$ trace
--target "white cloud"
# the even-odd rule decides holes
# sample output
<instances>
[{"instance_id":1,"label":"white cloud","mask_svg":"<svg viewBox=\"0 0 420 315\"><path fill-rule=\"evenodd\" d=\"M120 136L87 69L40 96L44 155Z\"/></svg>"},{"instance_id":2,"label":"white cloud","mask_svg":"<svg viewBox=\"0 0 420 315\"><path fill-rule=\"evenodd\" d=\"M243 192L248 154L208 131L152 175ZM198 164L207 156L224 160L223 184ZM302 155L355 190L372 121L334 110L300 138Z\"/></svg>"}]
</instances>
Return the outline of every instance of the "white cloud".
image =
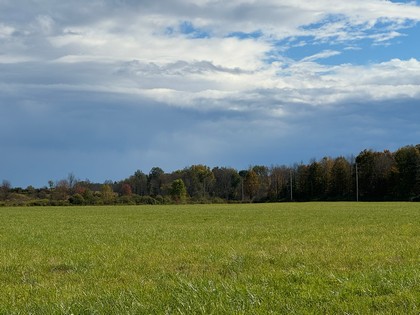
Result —
<instances>
[{"instance_id":1,"label":"white cloud","mask_svg":"<svg viewBox=\"0 0 420 315\"><path fill-rule=\"evenodd\" d=\"M10 55L4 55L0 54L0 64L15 64L33 61L36 60L28 56Z\"/></svg>"},{"instance_id":2,"label":"white cloud","mask_svg":"<svg viewBox=\"0 0 420 315\"><path fill-rule=\"evenodd\" d=\"M328 50L324 50L326 51L323 51L314 55L306 57L301 60L302 62L313 61L320 59L324 59L327 58L341 54L339 51Z\"/></svg>"},{"instance_id":3,"label":"white cloud","mask_svg":"<svg viewBox=\"0 0 420 315\"><path fill-rule=\"evenodd\" d=\"M5 38L7 38L11 36L15 30L13 27L2 24L0 24L0 39Z\"/></svg>"},{"instance_id":4,"label":"white cloud","mask_svg":"<svg viewBox=\"0 0 420 315\"><path fill-rule=\"evenodd\" d=\"M273 44L274 39L290 38L294 46L310 44L300 36L312 36L316 42L343 42L343 49L358 49L357 40L370 39L377 43L384 43L402 35L398 30L420 20L420 7L412 3L405 4L376 0L341 2L327 0L313 1L293 0L231 1L227 3L218 1L196 1L178 0L157 2L149 1L138 3L130 1L93 1L86 7L46 1L47 11L41 7L21 6L24 16L29 16L28 23L16 21L0 25L0 39L16 37L3 47L6 51L0 58L2 64L43 60L45 76L52 76L45 87L87 91L112 92L157 100L172 106L240 111L258 111L282 117L286 112L279 104L333 104L344 99L361 97L389 99L402 96L417 97L419 88L417 60L395 60L375 65L357 66L347 64L332 66L322 64L323 59L341 54L339 50L322 49L297 61L283 56L287 49ZM198 29L209 34L197 39L183 33L180 26L184 22L190 22L189 27ZM44 85L29 76L15 79L25 85ZM252 32L259 31L261 36L226 36L235 32ZM268 63L265 59L275 50L279 61ZM80 72L81 80L68 69L69 64Z\"/></svg>"},{"instance_id":5,"label":"white cloud","mask_svg":"<svg viewBox=\"0 0 420 315\"><path fill-rule=\"evenodd\" d=\"M329 0L311 1L284 0L280 1L269 0L255 1L205 1L201 2L191 1L173 0L156 2L148 1L137 3L130 1L95 1L78 5L76 0L70 4L47 1L41 6L21 5L19 9L20 13L38 26L44 35L55 33L50 39L55 48L76 45L84 53L95 52L102 46L109 55L115 50L120 52L116 55L121 57L135 54L131 51L140 48L145 49L150 46L157 54L156 58L165 58L163 51L167 52L179 46L188 46L188 41L193 41L194 50L197 55L201 53L197 46L211 45L211 39L199 41L184 38L178 33L180 23L187 21L209 33L211 37L221 39L233 32L251 32L260 31L264 40L288 38L295 36L313 36L320 40L334 39L343 41L352 39L371 38L381 41L388 40L400 35L397 30L406 26L410 22L420 21L420 7L412 3L405 4L379 0L370 0L366 1L356 0L346 2ZM14 26L22 34L29 31L30 37L34 35L26 20ZM0 36L4 33L10 35L11 27L0 26ZM173 28L175 37L164 37L166 28ZM369 32L379 27L381 31L373 36ZM4 19L8 19L8 11L4 10ZM205 59L205 55L195 57L199 60ZM228 49L219 53L231 53Z\"/></svg>"},{"instance_id":6,"label":"white cloud","mask_svg":"<svg viewBox=\"0 0 420 315\"><path fill-rule=\"evenodd\" d=\"M50 16L46 15L40 15L36 17L37 26L41 31L41 32L47 35L51 33L54 27L55 22L54 21Z\"/></svg>"}]
</instances>

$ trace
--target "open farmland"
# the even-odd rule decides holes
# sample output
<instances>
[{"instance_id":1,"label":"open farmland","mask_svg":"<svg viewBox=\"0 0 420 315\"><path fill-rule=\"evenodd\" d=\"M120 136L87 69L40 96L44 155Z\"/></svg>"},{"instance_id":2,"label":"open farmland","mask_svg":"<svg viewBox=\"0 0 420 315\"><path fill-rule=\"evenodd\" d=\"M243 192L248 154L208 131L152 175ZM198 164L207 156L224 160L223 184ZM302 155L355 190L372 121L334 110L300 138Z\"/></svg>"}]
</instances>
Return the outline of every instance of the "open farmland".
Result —
<instances>
[{"instance_id":1,"label":"open farmland","mask_svg":"<svg viewBox=\"0 0 420 315\"><path fill-rule=\"evenodd\" d=\"M89 314L93 313L106 314L257 314L277 313L292 314L317 313L339 314L349 313L420 314L420 206L415 203L299 203L287 204L150 206L36 208L0 208L0 314Z\"/></svg>"}]
</instances>

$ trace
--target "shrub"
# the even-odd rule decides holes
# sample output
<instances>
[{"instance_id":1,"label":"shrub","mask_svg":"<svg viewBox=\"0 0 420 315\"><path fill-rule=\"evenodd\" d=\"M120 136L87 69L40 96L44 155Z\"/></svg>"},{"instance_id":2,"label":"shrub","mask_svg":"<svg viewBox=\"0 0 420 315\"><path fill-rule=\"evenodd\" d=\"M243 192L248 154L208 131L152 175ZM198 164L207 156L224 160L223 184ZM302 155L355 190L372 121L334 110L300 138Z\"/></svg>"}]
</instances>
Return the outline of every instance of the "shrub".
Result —
<instances>
[{"instance_id":1,"label":"shrub","mask_svg":"<svg viewBox=\"0 0 420 315\"><path fill-rule=\"evenodd\" d=\"M212 202L208 199L208 198L200 196L196 196L192 198L190 198L189 202L193 204L208 204Z\"/></svg>"},{"instance_id":2,"label":"shrub","mask_svg":"<svg viewBox=\"0 0 420 315\"><path fill-rule=\"evenodd\" d=\"M226 203L226 200L223 199L218 197L213 197L215 198L212 198L211 202L214 204L222 204Z\"/></svg>"},{"instance_id":3,"label":"shrub","mask_svg":"<svg viewBox=\"0 0 420 315\"><path fill-rule=\"evenodd\" d=\"M75 205L83 205L85 202L84 197L82 195L78 194L75 194L69 198L69 200L70 204Z\"/></svg>"},{"instance_id":4,"label":"shrub","mask_svg":"<svg viewBox=\"0 0 420 315\"><path fill-rule=\"evenodd\" d=\"M50 200L49 203L50 206L69 206L70 204L68 200Z\"/></svg>"},{"instance_id":5,"label":"shrub","mask_svg":"<svg viewBox=\"0 0 420 315\"><path fill-rule=\"evenodd\" d=\"M120 204L131 205L135 205L136 203L134 199L131 197L133 196L125 195L123 196L122 196L117 199L117 203Z\"/></svg>"},{"instance_id":6,"label":"shrub","mask_svg":"<svg viewBox=\"0 0 420 315\"><path fill-rule=\"evenodd\" d=\"M150 196L142 196L136 200L136 203L139 204L150 205L154 205L158 204L157 200Z\"/></svg>"},{"instance_id":7,"label":"shrub","mask_svg":"<svg viewBox=\"0 0 420 315\"><path fill-rule=\"evenodd\" d=\"M100 199L100 195L95 195L95 193L89 189L85 189L85 190L82 195L84 199L85 204L89 205L93 205L98 204L98 202Z\"/></svg>"},{"instance_id":8,"label":"shrub","mask_svg":"<svg viewBox=\"0 0 420 315\"><path fill-rule=\"evenodd\" d=\"M420 202L420 195L414 197L412 197L411 200L413 202Z\"/></svg>"},{"instance_id":9,"label":"shrub","mask_svg":"<svg viewBox=\"0 0 420 315\"><path fill-rule=\"evenodd\" d=\"M27 203L27 206L46 206L50 205L50 201L47 199L34 199L36 200L32 200Z\"/></svg>"}]
</instances>

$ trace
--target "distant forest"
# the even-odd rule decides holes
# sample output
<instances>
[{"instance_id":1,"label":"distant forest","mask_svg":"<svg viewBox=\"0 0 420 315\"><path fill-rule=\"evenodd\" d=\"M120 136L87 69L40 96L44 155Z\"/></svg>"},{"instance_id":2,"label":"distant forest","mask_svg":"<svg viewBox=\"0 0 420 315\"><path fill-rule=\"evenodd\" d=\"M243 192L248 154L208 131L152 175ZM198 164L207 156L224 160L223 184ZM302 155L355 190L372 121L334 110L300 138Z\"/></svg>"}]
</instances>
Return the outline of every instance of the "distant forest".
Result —
<instances>
[{"instance_id":1,"label":"distant forest","mask_svg":"<svg viewBox=\"0 0 420 315\"><path fill-rule=\"evenodd\" d=\"M296 164L292 166L268 166L256 165L240 171L230 167L217 167L211 168L205 165L195 165L166 174L160 167L153 167L147 175L139 170L129 177L117 182L93 183L88 180L79 180L72 173L62 180L48 182L48 186L37 188L30 186L26 188L12 187L9 181L3 180L0 190L0 206L49 206L77 205L152 204L269 202L307 201L420 201L420 144L403 147L394 152L387 151L379 152L364 149L357 157L339 157L335 158L327 157L304 164Z\"/></svg>"}]
</instances>

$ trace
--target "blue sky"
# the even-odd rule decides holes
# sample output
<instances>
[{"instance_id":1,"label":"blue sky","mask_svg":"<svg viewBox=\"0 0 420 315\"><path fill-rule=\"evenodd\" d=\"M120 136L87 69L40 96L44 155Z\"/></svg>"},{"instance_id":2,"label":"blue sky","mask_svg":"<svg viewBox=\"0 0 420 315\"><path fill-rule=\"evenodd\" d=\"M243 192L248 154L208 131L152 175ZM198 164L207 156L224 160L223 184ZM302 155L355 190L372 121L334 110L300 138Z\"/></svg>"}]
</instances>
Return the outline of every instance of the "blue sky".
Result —
<instances>
[{"instance_id":1,"label":"blue sky","mask_svg":"<svg viewBox=\"0 0 420 315\"><path fill-rule=\"evenodd\" d=\"M169 172L194 164L235 167L242 170L252 165L291 164L325 156L356 155L365 148L395 150L403 145L420 143L420 1L357 0L345 1L320 0L315 2L293 0L228 1L205 0L195 1L186 0L138 1L129 0L53 1L0 0L0 180L7 179L15 186L45 186L49 180L60 180L72 172L79 178L99 182L126 178L139 169L147 173L156 165Z\"/></svg>"}]
</instances>

